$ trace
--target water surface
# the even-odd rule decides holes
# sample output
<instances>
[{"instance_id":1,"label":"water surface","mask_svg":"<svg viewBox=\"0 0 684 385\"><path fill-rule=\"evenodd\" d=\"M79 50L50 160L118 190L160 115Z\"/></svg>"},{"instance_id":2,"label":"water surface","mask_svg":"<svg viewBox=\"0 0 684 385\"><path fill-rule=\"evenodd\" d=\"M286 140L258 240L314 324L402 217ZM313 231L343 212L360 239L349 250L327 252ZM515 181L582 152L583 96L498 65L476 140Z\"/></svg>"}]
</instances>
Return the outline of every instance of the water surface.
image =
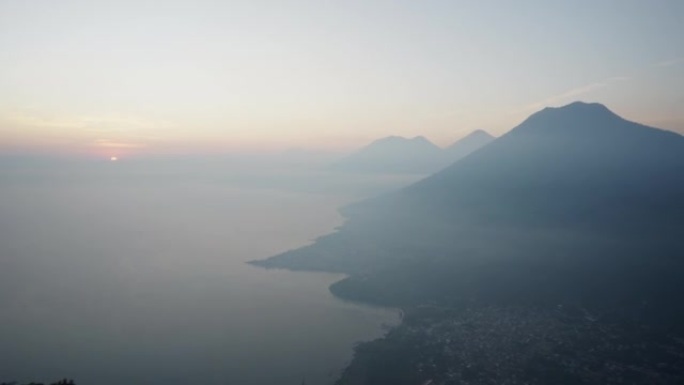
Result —
<instances>
[{"instance_id":1,"label":"water surface","mask_svg":"<svg viewBox=\"0 0 684 385\"><path fill-rule=\"evenodd\" d=\"M330 384L351 357L353 344L382 335L383 326L397 322L397 312L344 302L333 297L326 288L341 276L330 274L264 270L243 263L303 245L335 228L342 220L335 208L354 198L349 195L315 193L222 183L215 180L167 177L163 183L145 178L96 177L66 178L67 173L53 178L5 179L0 186L0 381L48 381L64 377L75 378L78 384L299 384L305 379L308 384Z\"/></svg>"}]
</instances>

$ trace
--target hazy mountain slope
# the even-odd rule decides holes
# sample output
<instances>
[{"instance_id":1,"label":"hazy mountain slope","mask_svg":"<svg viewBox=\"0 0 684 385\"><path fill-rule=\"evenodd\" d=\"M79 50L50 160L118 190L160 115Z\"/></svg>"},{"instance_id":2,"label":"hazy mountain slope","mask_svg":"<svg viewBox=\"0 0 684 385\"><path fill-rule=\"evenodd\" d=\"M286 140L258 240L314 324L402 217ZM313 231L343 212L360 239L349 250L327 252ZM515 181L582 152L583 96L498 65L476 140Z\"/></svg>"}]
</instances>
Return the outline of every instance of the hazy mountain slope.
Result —
<instances>
[{"instance_id":1,"label":"hazy mountain slope","mask_svg":"<svg viewBox=\"0 0 684 385\"><path fill-rule=\"evenodd\" d=\"M491 135L481 130L477 130L444 149L440 148L421 136L410 139L394 136L383 138L375 141L331 165L330 170L339 171L361 173L409 173L430 174L448 166L484 146L494 139Z\"/></svg>"},{"instance_id":2,"label":"hazy mountain slope","mask_svg":"<svg viewBox=\"0 0 684 385\"><path fill-rule=\"evenodd\" d=\"M598 104L575 103L564 107L540 111L502 137L440 172L400 191L351 206L346 211L349 220L338 232L322 238L312 245L258 263L264 266L349 272L353 277L333 287L338 291L376 302L417 303L439 293L461 277L477 287L468 290L500 294L516 285L524 293L536 290L536 279L528 279L519 266L540 261L560 275L557 283L560 291L572 290L571 275L559 273L567 269L579 275L600 279L599 271L621 271L621 282L632 274L634 265L653 263L639 272L662 269L662 264L680 264L684 258L681 236L684 232L684 136L626 121ZM459 275L473 266L480 267L484 264L499 281L494 284ZM400 287L391 284L402 276ZM383 279L368 279L370 273ZM587 274L585 267L597 270ZM648 277L640 276L645 285Z\"/></svg>"},{"instance_id":3,"label":"hazy mountain slope","mask_svg":"<svg viewBox=\"0 0 684 385\"><path fill-rule=\"evenodd\" d=\"M384 208L396 213L405 209L415 215L417 211L452 223L566 227L585 226L606 231L619 230L639 232L672 231L680 228L684 214L684 136L626 121L599 104L575 103L561 108L548 108L533 115L501 138L449 167L391 196L365 202L349 209L348 213L359 212L363 216L384 215Z\"/></svg>"},{"instance_id":4,"label":"hazy mountain slope","mask_svg":"<svg viewBox=\"0 0 684 385\"><path fill-rule=\"evenodd\" d=\"M345 210L349 221L336 233L324 237L303 249L293 250L256 264L268 267L340 271L351 275L330 288L334 293L345 298L402 307L410 314L425 307L448 310L427 316L422 312L382 340L364 346L340 384L419 383L434 379L434 384L448 384L456 378L476 384L497 383L515 377L514 383L620 384L681 383L684 376L684 307L682 303L684 259L684 136L626 121L599 104L574 103L568 106L541 110L503 136L443 170L397 192L355 204ZM475 330L483 329L469 337L453 332L473 322ZM499 355L526 345L527 358ZM550 360L539 367L539 360Z\"/></svg>"},{"instance_id":5,"label":"hazy mountain slope","mask_svg":"<svg viewBox=\"0 0 684 385\"><path fill-rule=\"evenodd\" d=\"M375 141L344 158L330 166L331 170L338 171L368 173L422 173L434 171L442 165L441 149L422 136L415 137L411 139L395 136L390 136Z\"/></svg>"},{"instance_id":6,"label":"hazy mountain slope","mask_svg":"<svg viewBox=\"0 0 684 385\"><path fill-rule=\"evenodd\" d=\"M443 151L446 163L449 164L453 163L485 146L495 139L495 138L488 133L482 130L476 130L447 147Z\"/></svg>"}]
</instances>

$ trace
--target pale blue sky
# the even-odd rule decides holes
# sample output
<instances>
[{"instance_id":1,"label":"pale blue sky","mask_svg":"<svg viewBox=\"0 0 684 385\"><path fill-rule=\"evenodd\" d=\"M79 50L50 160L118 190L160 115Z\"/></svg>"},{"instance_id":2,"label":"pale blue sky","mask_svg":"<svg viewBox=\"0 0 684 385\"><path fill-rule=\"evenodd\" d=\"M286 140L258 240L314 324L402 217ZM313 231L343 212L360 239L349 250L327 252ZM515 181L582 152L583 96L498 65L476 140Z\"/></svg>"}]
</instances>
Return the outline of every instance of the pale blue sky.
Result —
<instances>
[{"instance_id":1,"label":"pale blue sky","mask_svg":"<svg viewBox=\"0 0 684 385\"><path fill-rule=\"evenodd\" d=\"M539 108L580 100L601 102L630 119L684 133L684 1L585 0L579 1L198 1L64 1L0 0L0 150L109 154L172 152L277 150L291 147L346 149L385 135L424 135L443 146L478 127L500 135Z\"/></svg>"}]
</instances>

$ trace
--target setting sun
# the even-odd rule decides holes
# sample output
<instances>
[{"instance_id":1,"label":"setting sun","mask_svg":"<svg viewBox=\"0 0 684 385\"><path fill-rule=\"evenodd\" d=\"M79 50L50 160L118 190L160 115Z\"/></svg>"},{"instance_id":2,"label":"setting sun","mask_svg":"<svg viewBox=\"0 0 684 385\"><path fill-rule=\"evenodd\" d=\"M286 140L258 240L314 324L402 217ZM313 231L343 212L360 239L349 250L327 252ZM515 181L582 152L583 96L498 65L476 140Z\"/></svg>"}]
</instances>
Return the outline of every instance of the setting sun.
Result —
<instances>
[{"instance_id":1,"label":"setting sun","mask_svg":"<svg viewBox=\"0 0 684 385\"><path fill-rule=\"evenodd\" d=\"M118 160L119 159L115 156L112 156L110 159L110 161L114 162Z\"/></svg>"}]
</instances>

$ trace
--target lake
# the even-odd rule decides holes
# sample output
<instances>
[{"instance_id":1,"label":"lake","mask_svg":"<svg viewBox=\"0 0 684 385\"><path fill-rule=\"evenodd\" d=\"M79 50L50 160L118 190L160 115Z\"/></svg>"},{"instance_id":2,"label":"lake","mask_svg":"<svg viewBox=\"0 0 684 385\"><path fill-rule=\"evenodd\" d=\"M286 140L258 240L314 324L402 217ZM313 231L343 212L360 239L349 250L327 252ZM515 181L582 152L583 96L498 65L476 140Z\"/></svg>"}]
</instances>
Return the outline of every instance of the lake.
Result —
<instances>
[{"instance_id":1,"label":"lake","mask_svg":"<svg viewBox=\"0 0 684 385\"><path fill-rule=\"evenodd\" d=\"M398 323L397 311L344 302L330 295L328 286L343 276L333 274L264 270L244 263L250 260L264 258L308 243L343 223L336 208L360 197L343 189L276 188L277 183L252 183L260 178L245 178L187 177L193 173L158 176L148 173L113 172L110 165L101 164L85 171L62 168L57 171L4 173L0 183L0 381L52 381L65 377L75 379L78 385L169 384L331 384L351 357L354 343L382 336L386 326ZM300 185L308 179L298 176Z\"/></svg>"}]
</instances>

